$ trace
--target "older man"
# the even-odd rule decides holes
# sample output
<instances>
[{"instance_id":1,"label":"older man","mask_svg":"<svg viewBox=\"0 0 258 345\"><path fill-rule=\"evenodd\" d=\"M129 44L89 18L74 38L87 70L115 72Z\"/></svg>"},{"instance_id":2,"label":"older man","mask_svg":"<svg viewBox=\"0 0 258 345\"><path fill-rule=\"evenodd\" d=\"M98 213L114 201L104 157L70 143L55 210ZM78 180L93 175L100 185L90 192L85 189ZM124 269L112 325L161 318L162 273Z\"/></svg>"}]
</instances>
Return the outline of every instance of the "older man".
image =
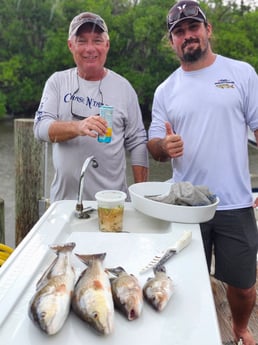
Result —
<instances>
[{"instance_id":1,"label":"older man","mask_svg":"<svg viewBox=\"0 0 258 345\"><path fill-rule=\"evenodd\" d=\"M117 189L127 192L126 169L126 149L131 155L131 163L135 182L146 181L148 173L148 155L146 146L147 138L136 93L128 81L113 71L105 67L106 60L110 45L107 25L99 15L87 11L76 16L72 21L69 28L68 45L75 61L76 67L63 71L54 73L46 82L39 108L35 117L34 132L37 139L53 143L53 160L55 175L51 187L51 201L77 198L80 173L83 163L87 157L94 155L98 163L98 169L88 168L83 197L87 199L93 199L96 192L103 189ZM112 139L109 144L98 142L97 137L105 134L107 127L107 122L99 116L99 108L103 105L108 105L114 108L113 112Z\"/></svg>"}]
</instances>

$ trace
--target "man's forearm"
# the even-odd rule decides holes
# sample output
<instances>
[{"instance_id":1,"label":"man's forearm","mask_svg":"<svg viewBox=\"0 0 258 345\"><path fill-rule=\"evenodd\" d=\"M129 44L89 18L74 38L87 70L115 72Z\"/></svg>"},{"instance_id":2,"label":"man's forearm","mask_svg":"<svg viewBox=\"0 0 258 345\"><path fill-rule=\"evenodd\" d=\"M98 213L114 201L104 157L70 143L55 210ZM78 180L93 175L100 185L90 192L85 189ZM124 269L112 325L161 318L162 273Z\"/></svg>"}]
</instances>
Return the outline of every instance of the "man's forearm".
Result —
<instances>
[{"instance_id":1,"label":"man's forearm","mask_svg":"<svg viewBox=\"0 0 258 345\"><path fill-rule=\"evenodd\" d=\"M153 138L155 139L151 139L147 144L148 149L154 159L161 162L164 162L170 159L170 158L164 149L162 145L162 143L163 139L157 138Z\"/></svg>"},{"instance_id":2,"label":"man's forearm","mask_svg":"<svg viewBox=\"0 0 258 345\"><path fill-rule=\"evenodd\" d=\"M75 138L78 134L76 122L74 121L65 122L59 121L55 121L50 125L49 130L49 137L52 143L53 142L60 142L68 140Z\"/></svg>"},{"instance_id":3,"label":"man's forearm","mask_svg":"<svg viewBox=\"0 0 258 345\"><path fill-rule=\"evenodd\" d=\"M132 168L133 172L134 180L135 183L142 182L146 182L148 179L148 173L149 169L146 167L137 165L133 165Z\"/></svg>"}]
</instances>

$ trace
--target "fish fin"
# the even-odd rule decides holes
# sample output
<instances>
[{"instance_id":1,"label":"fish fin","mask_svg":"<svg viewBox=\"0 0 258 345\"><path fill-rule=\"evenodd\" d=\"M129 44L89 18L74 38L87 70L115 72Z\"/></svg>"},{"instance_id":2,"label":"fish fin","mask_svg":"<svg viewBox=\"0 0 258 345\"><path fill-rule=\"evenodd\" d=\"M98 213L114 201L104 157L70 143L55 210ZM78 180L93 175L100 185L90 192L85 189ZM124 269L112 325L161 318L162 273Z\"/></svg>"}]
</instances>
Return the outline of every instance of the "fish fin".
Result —
<instances>
[{"instance_id":1,"label":"fish fin","mask_svg":"<svg viewBox=\"0 0 258 345\"><path fill-rule=\"evenodd\" d=\"M69 242L64 244L59 245L61 244L56 244L50 245L50 247L57 255L59 252L63 252L72 251L76 245L75 242Z\"/></svg>"},{"instance_id":2,"label":"fish fin","mask_svg":"<svg viewBox=\"0 0 258 345\"><path fill-rule=\"evenodd\" d=\"M44 285L46 284L43 282L47 281L45 282L47 283L49 280L48 276L52 269L55 265L58 259L58 257L56 257L53 261L47 268L42 275L36 284L36 290L37 290Z\"/></svg>"},{"instance_id":3,"label":"fish fin","mask_svg":"<svg viewBox=\"0 0 258 345\"><path fill-rule=\"evenodd\" d=\"M97 260L104 261L105 257L106 257L106 253L90 254L89 255L79 254L75 253L76 256L84 263L88 266L92 261Z\"/></svg>"},{"instance_id":4,"label":"fish fin","mask_svg":"<svg viewBox=\"0 0 258 345\"><path fill-rule=\"evenodd\" d=\"M122 273L126 272L123 267L119 266L118 267L112 268L106 268L106 272L107 271L112 274L116 276L118 276Z\"/></svg>"},{"instance_id":5,"label":"fish fin","mask_svg":"<svg viewBox=\"0 0 258 345\"><path fill-rule=\"evenodd\" d=\"M68 252L73 250L76 244L74 242L71 242L60 245L61 244L54 244L49 246L56 254L57 256L47 268L42 275L36 284L36 290L40 289L43 286L49 281L49 277L48 276L49 274L52 270L54 266L55 266L58 259L58 256L60 252Z\"/></svg>"}]
</instances>

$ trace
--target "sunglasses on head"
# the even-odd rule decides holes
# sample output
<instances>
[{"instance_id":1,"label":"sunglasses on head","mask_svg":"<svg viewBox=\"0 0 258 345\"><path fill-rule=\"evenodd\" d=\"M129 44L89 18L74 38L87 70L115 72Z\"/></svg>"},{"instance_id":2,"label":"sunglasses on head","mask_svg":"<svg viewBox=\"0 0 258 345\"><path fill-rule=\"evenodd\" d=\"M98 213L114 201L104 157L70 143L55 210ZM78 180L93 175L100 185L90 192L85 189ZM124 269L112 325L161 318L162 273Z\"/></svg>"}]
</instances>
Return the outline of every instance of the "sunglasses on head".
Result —
<instances>
[{"instance_id":1,"label":"sunglasses on head","mask_svg":"<svg viewBox=\"0 0 258 345\"><path fill-rule=\"evenodd\" d=\"M183 6L179 6L175 8L171 12L168 16L168 24L169 26L173 24L176 21L182 18L187 17L197 17L199 14L206 22L206 17L198 5L189 4L191 5L184 4Z\"/></svg>"}]
</instances>

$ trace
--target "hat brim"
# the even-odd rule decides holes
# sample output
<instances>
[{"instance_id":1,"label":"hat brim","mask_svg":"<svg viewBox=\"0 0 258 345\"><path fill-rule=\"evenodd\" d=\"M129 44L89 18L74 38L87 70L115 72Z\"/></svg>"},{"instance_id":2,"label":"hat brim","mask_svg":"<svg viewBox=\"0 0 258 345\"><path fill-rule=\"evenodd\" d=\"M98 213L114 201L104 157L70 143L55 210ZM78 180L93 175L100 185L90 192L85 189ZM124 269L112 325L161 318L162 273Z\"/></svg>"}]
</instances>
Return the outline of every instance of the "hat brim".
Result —
<instances>
[{"instance_id":1,"label":"hat brim","mask_svg":"<svg viewBox=\"0 0 258 345\"><path fill-rule=\"evenodd\" d=\"M75 27L73 31L69 34L69 37L76 36L79 29L84 25L89 24L93 25L98 28L103 32L107 32L107 30L104 26L99 23L94 19L89 18L85 18L85 20L81 21L78 26Z\"/></svg>"},{"instance_id":2,"label":"hat brim","mask_svg":"<svg viewBox=\"0 0 258 345\"><path fill-rule=\"evenodd\" d=\"M187 17L186 17L179 19L173 23L169 29L169 33L173 32L172 31L180 22L191 19L199 22L204 22L206 21L202 18L196 17L197 16L193 17L189 16Z\"/></svg>"}]
</instances>

